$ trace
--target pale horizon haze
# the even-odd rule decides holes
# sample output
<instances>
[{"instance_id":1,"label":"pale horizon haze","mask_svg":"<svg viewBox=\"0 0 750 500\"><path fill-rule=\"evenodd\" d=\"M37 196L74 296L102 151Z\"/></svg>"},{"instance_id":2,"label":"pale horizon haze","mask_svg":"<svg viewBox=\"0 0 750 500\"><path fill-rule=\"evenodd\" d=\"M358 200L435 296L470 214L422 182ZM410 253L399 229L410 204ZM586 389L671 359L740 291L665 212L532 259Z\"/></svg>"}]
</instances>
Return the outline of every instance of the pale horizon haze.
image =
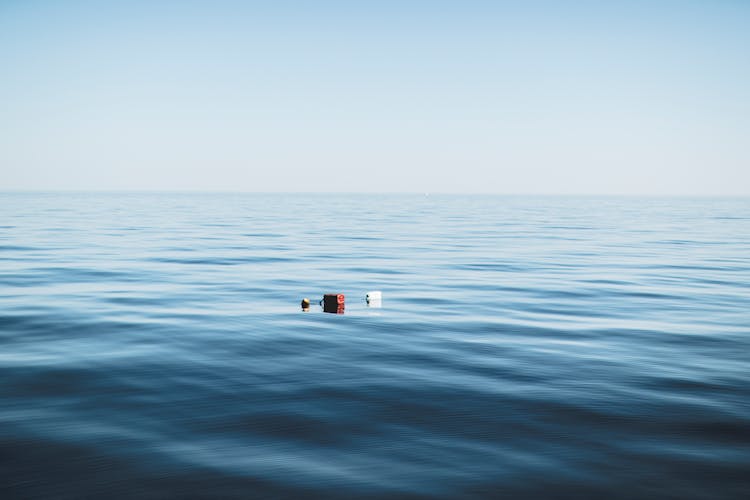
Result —
<instances>
[{"instance_id":1,"label":"pale horizon haze","mask_svg":"<svg viewBox=\"0 0 750 500\"><path fill-rule=\"evenodd\" d=\"M275 1L0 1L0 190L191 190L267 192L403 192L750 196L750 2L737 0L687 1L554 2L450 1Z\"/></svg>"}]
</instances>

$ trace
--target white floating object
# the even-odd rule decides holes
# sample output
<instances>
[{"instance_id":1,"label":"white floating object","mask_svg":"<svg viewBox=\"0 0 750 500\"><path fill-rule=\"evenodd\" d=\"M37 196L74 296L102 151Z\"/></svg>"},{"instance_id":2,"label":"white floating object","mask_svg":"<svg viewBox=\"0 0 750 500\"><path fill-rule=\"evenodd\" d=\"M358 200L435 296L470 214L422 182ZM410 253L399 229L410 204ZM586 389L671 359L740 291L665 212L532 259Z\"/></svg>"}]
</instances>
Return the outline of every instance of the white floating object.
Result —
<instances>
[{"instance_id":1,"label":"white floating object","mask_svg":"<svg viewBox=\"0 0 750 500\"><path fill-rule=\"evenodd\" d=\"M382 308L382 295L381 291L371 291L366 294L366 300L368 307L377 308Z\"/></svg>"}]
</instances>

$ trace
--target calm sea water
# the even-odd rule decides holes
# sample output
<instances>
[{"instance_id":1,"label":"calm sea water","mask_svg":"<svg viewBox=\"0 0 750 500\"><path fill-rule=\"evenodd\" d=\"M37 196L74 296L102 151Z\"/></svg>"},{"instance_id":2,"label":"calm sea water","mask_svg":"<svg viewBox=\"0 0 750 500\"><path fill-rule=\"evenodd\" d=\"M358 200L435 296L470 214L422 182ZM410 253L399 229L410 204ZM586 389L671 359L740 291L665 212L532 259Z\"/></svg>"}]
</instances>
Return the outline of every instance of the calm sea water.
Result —
<instances>
[{"instance_id":1,"label":"calm sea water","mask_svg":"<svg viewBox=\"0 0 750 500\"><path fill-rule=\"evenodd\" d=\"M496 497L747 498L750 493L750 200L453 196L0 193L0 498L161 497ZM325 314L317 304L324 293L346 293L345 314ZM368 308L363 298L370 289L383 291L383 308ZM299 310L303 296L314 301L310 313Z\"/></svg>"}]
</instances>

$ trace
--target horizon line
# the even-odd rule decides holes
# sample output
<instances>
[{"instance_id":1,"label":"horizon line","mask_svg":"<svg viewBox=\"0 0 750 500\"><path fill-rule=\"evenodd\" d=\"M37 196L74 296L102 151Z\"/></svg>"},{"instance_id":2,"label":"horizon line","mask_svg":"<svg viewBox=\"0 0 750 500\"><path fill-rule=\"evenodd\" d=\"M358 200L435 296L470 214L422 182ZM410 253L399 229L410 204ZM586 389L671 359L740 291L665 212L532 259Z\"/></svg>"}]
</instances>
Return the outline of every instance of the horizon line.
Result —
<instances>
[{"instance_id":1,"label":"horizon line","mask_svg":"<svg viewBox=\"0 0 750 500\"><path fill-rule=\"evenodd\" d=\"M629 193L607 192L602 193L590 192L571 193L557 192L518 192L456 191L308 191L260 191L228 189L160 189L146 188L124 189L97 188L93 189L47 188L0 188L0 193L7 194L32 194L36 193L53 194L112 194L116 193L127 194L224 194L247 195L389 195L398 196L402 195L415 196L492 196L523 197L599 197L642 198L750 198L750 193Z\"/></svg>"}]
</instances>

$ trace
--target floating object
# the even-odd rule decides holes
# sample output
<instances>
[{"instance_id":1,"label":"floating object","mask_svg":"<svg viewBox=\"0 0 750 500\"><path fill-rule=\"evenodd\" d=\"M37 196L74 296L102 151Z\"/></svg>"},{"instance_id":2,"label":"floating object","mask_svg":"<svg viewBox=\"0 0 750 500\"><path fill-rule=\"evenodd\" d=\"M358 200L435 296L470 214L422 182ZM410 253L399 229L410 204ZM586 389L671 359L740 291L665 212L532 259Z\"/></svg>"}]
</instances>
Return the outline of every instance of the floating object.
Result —
<instances>
[{"instance_id":1,"label":"floating object","mask_svg":"<svg viewBox=\"0 0 750 500\"><path fill-rule=\"evenodd\" d=\"M310 302L309 298L303 298L301 302L301 307L304 312L309 311L310 306Z\"/></svg>"},{"instance_id":2,"label":"floating object","mask_svg":"<svg viewBox=\"0 0 750 500\"><path fill-rule=\"evenodd\" d=\"M377 308L382 308L382 291L371 291L366 294L366 300L368 307Z\"/></svg>"},{"instance_id":3,"label":"floating object","mask_svg":"<svg viewBox=\"0 0 750 500\"><path fill-rule=\"evenodd\" d=\"M325 294L321 302L323 307L323 311L329 313L344 314L345 302L345 298L344 294Z\"/></svg>"}]
</instances>

